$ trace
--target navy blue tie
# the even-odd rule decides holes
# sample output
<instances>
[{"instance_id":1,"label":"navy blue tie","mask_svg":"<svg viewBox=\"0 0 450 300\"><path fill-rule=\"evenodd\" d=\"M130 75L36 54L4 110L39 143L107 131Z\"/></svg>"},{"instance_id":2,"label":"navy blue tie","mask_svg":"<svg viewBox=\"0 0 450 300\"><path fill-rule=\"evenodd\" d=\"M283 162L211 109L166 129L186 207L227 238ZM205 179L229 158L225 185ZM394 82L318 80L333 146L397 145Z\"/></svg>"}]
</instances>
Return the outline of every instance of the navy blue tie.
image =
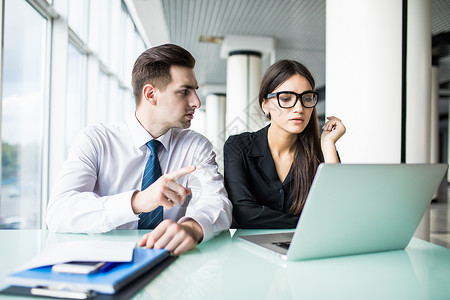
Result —
<instances>
[{"instance_id":1,"label":"navy blue tie","mask_svg":"<svg viewBox=\"0 0 450 300\"><path fill-rule=\"evenodd\" d=\"M142 181L142 185L141 190L145 190L149 186L155 182L162 174L158 158L158 153L162 145L158 140L152 139L146 144L151 152L145 167ZM150 212L146 213L141 213L140 218L138 224L138 229L154 229L163 219L163 207L159 206L154 210Z\"/></svg>"}]
</instances>

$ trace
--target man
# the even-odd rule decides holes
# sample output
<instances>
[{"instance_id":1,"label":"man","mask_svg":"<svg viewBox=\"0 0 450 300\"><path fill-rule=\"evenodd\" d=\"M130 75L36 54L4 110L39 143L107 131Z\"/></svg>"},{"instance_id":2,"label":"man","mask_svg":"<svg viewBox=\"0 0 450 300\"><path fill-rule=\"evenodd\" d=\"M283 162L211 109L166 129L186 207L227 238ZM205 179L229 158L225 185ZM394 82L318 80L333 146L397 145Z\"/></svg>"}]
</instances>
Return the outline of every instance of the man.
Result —
<instances>
[{"instance_id":1,"label":"man","mask_svg":"<svg viewBox=\"0 0 450 300\"><path fill-rule=\"evenodd\" d=\"M201 104L196 92L198 86L194 71L195 60L189 52L177 45L167 44L146 50L135 62L132 75L132 83L136 104L135 114L126 122L91 126L81 131L74 142L48 205L47 224L50 231L65 232L105 232L115 229L155 229L145 235L138 245L150 248L164 248L178 255L195 247L199 242L207 240L230 226L232 208L223 184L223 178L219 173L211 143L203 136L188 129L195 111Z\"/></svg>"}]
</instances>

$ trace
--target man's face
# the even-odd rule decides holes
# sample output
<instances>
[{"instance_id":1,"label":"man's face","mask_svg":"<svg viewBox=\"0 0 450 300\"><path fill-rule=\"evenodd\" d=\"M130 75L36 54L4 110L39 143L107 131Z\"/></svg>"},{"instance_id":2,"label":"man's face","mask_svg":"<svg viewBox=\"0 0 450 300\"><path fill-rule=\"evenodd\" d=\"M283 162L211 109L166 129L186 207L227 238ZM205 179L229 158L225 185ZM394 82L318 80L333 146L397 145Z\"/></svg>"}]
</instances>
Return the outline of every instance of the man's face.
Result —
<instances>
[{"instance_id":1,"label":"man's face","mask_svg":"<svg viewBox=\"0 0 450 300\"><path fill-rule=\"evenodd\" d=\"M178 66L171 66L170 71L172 80L166 87L164 91L156 89L155 94L158 110L158 118L166 129L173 128L187 128L191 125L191 121L194 117L194 111L202 105L196 91L198 84L195 75L194 70L190 68Z\"/></svg>"}]
</instances>

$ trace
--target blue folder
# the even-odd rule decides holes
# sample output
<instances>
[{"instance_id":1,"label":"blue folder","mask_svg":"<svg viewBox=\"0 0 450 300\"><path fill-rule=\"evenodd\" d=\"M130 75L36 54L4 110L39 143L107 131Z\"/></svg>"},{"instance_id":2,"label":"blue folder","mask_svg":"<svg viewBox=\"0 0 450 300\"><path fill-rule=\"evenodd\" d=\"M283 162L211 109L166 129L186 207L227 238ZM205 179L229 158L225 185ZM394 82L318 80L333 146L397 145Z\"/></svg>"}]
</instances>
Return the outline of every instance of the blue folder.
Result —
<instances>
[{"instance_id":1,"label":"blue folder","mask_svg":"<svg viewBox=\"0 0 450 300\"><path fill-rule=\"evenodd\" d=\"M46 287L52 289L79 291L93 291L104 294L114 294L120 289L170 256L169 251L162 249L134 249L132 261L118 263L107 271L101 271L97 273L86 275L61 273L51 272L52 266L47 266L21 271L8 275L5 279L6 283L16 286L29 287Z\"/></svg>"}]
</instances>

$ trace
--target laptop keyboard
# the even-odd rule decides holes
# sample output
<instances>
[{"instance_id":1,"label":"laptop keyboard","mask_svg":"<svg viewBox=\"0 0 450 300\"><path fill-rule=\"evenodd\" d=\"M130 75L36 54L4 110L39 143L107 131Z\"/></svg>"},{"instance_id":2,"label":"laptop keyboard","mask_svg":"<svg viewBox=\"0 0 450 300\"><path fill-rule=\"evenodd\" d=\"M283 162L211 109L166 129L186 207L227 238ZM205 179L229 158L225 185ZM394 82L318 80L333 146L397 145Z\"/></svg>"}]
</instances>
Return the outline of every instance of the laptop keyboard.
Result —
<instances>
[{"instance_id":1,"label":"laptop keyboard","mask_svg":"<svg viewBox=\"0 0 450 300\"><path fill-rule=\"evenodd\" d=\"M285 249L289 249L290 243L290 241L285 241L287 242L273 242L272 244L280 247Z\"/></svg>"}]
</instances>

